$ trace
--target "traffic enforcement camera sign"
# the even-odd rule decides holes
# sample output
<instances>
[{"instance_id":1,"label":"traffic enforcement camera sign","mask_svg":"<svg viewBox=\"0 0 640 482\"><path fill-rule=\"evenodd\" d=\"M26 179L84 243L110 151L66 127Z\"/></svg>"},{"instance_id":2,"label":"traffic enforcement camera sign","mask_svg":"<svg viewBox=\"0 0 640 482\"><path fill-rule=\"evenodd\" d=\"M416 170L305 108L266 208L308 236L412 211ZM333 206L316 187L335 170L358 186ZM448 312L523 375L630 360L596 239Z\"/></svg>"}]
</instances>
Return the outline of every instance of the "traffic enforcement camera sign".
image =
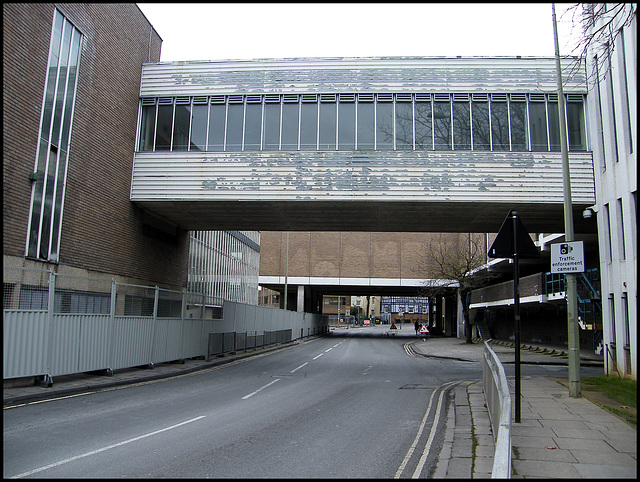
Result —
<instances>
[{"instance_id":1,"label":"traffic enforcement camera sign","mask_svg":"<svg viewBox=\"0 0 640 482\"><path fill-rule=\"evenodd\" d=\"M576 273L585 271L583 243L581 240L576 242L571 242L551 244L551 273Z\"/></svg>"}]
</instances>

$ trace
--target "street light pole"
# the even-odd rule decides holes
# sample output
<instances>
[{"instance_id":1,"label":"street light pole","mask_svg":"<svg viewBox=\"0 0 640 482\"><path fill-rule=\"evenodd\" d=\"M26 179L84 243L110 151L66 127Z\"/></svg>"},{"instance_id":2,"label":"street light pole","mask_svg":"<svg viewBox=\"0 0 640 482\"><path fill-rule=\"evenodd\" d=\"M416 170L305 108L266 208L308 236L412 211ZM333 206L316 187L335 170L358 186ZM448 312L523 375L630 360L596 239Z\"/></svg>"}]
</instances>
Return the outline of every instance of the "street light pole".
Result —
<instances>
[{"instance_id":1,"label":"street light pole","mask_svg":"<svg viewBox=\"0 0 640 482\"><path fill-rule=\"evenodd\" d=\"M563 176L564 208L565 242L574 242L574 234L569 165L565 113L565 103L563 91L556 16L555 9L555 4L552 4L552 14L555 50L558 98L558 114L559 118ZM576 398L581 396L580 377L579 342L579 331L577 319L577 290L575 273L566 273L566 286L568 341L568 349L569 353L568 362L569 396Z\"/></svg>"}]
</instances>

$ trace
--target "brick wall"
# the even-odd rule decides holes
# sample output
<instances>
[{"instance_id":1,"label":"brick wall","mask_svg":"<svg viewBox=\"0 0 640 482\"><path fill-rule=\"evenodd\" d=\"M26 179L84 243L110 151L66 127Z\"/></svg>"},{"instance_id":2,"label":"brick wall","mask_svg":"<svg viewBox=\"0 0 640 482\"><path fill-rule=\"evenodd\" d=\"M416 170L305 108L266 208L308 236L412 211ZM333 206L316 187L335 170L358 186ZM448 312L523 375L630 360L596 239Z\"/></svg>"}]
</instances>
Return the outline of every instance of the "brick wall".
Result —
<instances>
[{"instance_id":1,"label":"brick wall","mask_svg":"<svg viewBox=\"0 0 640 482\"><path fill-rule=\"evenodd\" d=\"M289 276L295 276L359 278L388 278L419 279L425 277L429 274L420 270L426 253L425 248L430 238L440 235L432 233L342 232L307 232L289 232ZM261 233L260 276L284 276L286 259L286 232L263 232ZM458 234L447 234L453 237Z\"/></svg>"},{"instance_id":2,"label":"brick wall","mask_svg":"<svg viewBox=\"0 0 640 482\"><path fill-rule=\"evenodd\" d=\"M158 61L160 57L161 39L135 4L107 4L61 3L57 7L84 35L80 59L78 84L70 147L60 251L60 265L133 278L148 282L179 287L186 285L189 240L187 231L177 230L172 236L144 226L144 214L129 199L138 109L141 63ZM28 176L33 170L54 9L54 4L3 4L4 122L3 140L4 224L3 246L5 255L24 256L31 188Z\"/></svg>"}]
</instances>

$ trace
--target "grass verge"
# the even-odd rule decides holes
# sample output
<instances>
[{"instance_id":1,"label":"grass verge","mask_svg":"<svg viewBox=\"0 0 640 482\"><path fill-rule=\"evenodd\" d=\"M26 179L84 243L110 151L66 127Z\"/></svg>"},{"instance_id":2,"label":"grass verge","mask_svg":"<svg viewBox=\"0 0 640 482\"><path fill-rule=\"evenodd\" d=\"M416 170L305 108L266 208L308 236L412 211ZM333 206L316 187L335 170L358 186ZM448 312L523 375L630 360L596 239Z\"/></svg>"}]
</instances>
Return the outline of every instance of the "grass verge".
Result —
<instances>
[{"instance_id":1,"label":"grass verge","mask_svg":"<svg viewBox=\"0 0 640 482\"><path fill-rule=\"evenodd\" d=\"M580 383L582 396L628 422L637 426L637 381L635 380L607 376L603 376L589 377L581 378ZM554 379L566 387L568 387L568 380L563 378L556 378Z\"/></svg>"}]
</instances>

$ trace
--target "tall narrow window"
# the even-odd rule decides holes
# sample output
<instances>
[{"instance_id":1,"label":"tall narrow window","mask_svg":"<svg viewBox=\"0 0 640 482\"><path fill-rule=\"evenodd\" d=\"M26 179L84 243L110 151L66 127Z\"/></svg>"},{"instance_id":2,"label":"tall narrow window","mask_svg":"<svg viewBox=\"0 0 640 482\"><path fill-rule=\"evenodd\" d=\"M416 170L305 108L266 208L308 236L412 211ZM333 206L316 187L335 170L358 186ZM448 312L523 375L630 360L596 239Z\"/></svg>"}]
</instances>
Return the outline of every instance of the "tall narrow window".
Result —
<instances>
[{"instance_id":1,"label":"tall narrow window","mask_svg":"<svg viewBox=\"0 0 640 482\"><path fill-rule=\"evenodd\" d=\"M586 151L586 138L583 102L574 102L568 101L566 104L568 136L568 146L570 151Z\"/></svg>"},{"instance_id":2,"label":"tall narrow window","mask_svg":"<svg viewBox=\"0 0 640 482\"><path fill-rule=\"evenodd\" d=\"M510 115L511 137L511 147L512 151L527 151L528 149L527 123L526 112L526 102L512 102L510 104Z\"/></svg>"},{"instance_id":3,"label":"tall narrow window","mask_svg":"<svg viewBox=\"0 0 640 482\"><path fill-rule=\"evenodd\" d=\"M561 140L559 122L559 110L557 99L557 95L554 95L552 100L551 98L547 104L548 118L549 148L552 151L557 152L561 151ZM566 109L566 102L565 107Z\"/></svg>"},{"instance_id":4,"label":"tall narrow window","mask_svg":"<svg viewBox=\"0 0 640 482\"><path fill-rule=\"evenodd\" d=\"M413 137L414 132L413 125L413 106L410 95L401 98L399 94L396 94L395 115L395 126L396 150L413 150Z\"/></svg>"},{"instance_id":5,"label":"tall narrow window","mask_svg":"<svg viewBox=\"0 0 640 482\"><path fill-rule=\"evenodd\" d=\"M188 99L184 100L177 98L175 108L175 113L173 133L173 139L172 150L177 151L184 151L188 150L189 133L191 116L191 106Z\"/></svg>"},{"instance_id":6,"label":"tall narrow window","mask_svg":"<svg viewBox=\"0 0 640 482\"><path fill-rule=\"evenodd\" d=\"M415 111L415 143L416 149L425 150L433 150L433 127L432 110L430 94L416 94Z\"/></svg>"},{"instance_id":7,"label":"tall narrow window","mask_svg":"<svg viewBox=\"0 0 640 482\"><path fill-rule=\"evenodd\" d=\"M549 151L547 132L547 115L545 102L529 102L529 126L532 151Z\"/></svg>"},{"instance_id":8,"label":"tall narrow window","mask_svg":"<svg viewBox=\"0 0 640 482\"><path fill-rule=\"evenodd\" d=\"M208 106L206 103L200 103L196 104L196 100L194 98L194 103L191 114L191 133L189 150L194 151L206 151L206 146L207 121L208 115ZM207 100L205 96L204 102Z\"/></svg>"},{"instance_id":9,"label":"tall narrow window","mask_svg":"<svg viewBox=\"0 0 640 482\"><path fill-rule=\"evenodd\" d=\"M363 101L359 96L357 106L357 150L372 150L374 147L374 130L375 130L373 94L369 94L372 96Z\"/></svg>"},{"instance_id":10,"label":"tall narrow window","mask_svg":"<svg viewBox=\"0 0 640 482\"><path fill-rule=\"evenodd\" d=\"M490 132L489 109L488 102L480 102L472 101L472 115L473 137L473 150L491 150L490 137Z\"/></svg>"},{"instance_id":11,"label":"tall narrow window","mask_svg":"<svg viewBox=\"0 0 640 482\"><path fill-rule=\"evenodd\" d=\"M611 131L613 152L616 164L619 160L618 137L616 117L616 101L614 93L613 78L613 66L611 60L611 46L607 43L606 43L608 71L606 74L607 88L607 97L609 100L610 111L608 112L609 124Z\"/></svg>"},{"instance_id":12,"label":"tall narrow window","mask_svg":"<svg viewBox=\"0 0 640 482\"><path fill-rule=\"evenodd\" d=\"M611 219L610 206L608 203L604 205L605 211L605 226L606 230L605 237L607 257L607 262L610 263L612 262L612 247L611 224Z\"/></svg>"},{"instance_id":13,"label":"tall narrow window","mask_svg":"<svg viewBox=\"0 0 640 482\"><path fill-rule=\"evenodd\" d=\"M140 132L139 151L152 151L154 147L154 140L156 116L156 98L152 99L143 99L142 104Z\"/></svg>"},{"instance_id":14,"label":"tall narrow window","mask_svg":"<svg viewBox=\"0 0 640 482\"><path fill-rule=\"evenodd\" d=\"M471 150L471 126L470 105L468 100L463 101L461 102L456 99L457 94L454 94L453 111L453 121L454 131L453 144L455 150Z\"/></svg>"},{"instance_id":15,"label":"tall narrow window","mask_svg":"<svg viewBox=\"0 0 640 482\"><path fill-rule=\"evenodd\" d=\"M155 150L169 150L171 149L173 114L173 107L172 100L170 97L165 104L159 105L158 109L156 129ZM164 100L161 98L160 102Z\"/></svg>"},{"instance_id":16,"label":"tall narrow window","mask_svg":"<svg viewBox=\"0 0 640 482\"><path fill-rule=\"evenodd\" d=\"M208 145L207 150L210 151L219 152L224 150L225 127L226 113L226 106L224 102L224 96L220 99L212 98L210 107L209 116L208 139Z\"/></svg>"},{"instance_id":17,"label":"tall narrow window","mask_svg":"<svg viewBox=\"0 0 640 482\"><path fill-rule=\"evenodd\" d=\"M263 138L262 145L263 150L279 150L280 136L280 127L281 109L280 96L277 94L273 95L268 95L265 97L264 114L264 121L262 134Z\"/></svg>"},{"instance_id":18,"label":"tall narrow window","mask_svg":"<svg viewBox=\"0 0 640 482\"><path fill-rule=\"evenodd\" d=\"M621 30L619 34L621 44L618 50L618 54L622 68L620 75L621 95L625 98L623 102L623 113L624 119L623 123L626 127L625 133L625 137L627 148L629 154L633 153L633 141L630 110L628 86L627 81L627 71L626 52L624 31Z\"/></svg>"},{"instance_id":19,"label":"tall narrow window","mask_svg":"<svg viewBox=\"0 0 640 482\"><path fill-rule=\"evenodd\" d=\"M355 130L356 126L355 113L355 94L350 95L340 94L340 99L338 106L338 150L355 150Z\"/></svg>"},{"instance_id":20,"label":"tall narrow window","mask_svg":"<svg viewBox=\"0 0 640 482\"><path fill-rule=\"evenodd\" d=\"M393 103L393 99L392 94L377 94L376 111L376 150L394 150L394 126Z\"/></svg>"},{"instance_id":21,"label":"tall narrow window","mask_svg":"<svg viewBox=\"0 0 640 482\"><path fill-rule=\"evenodd\" d=\"M229 96L227 108L227 116L225 142L225 151L241 151L242 149L243 126L244 118L244 105L242 96Z\"/></svg>"},{"instance_id":22,"label":"tall narrow window","mask_svg":"<svg viewBox=\"0 0 640 482\"><path fill-rule=\"evenodd\" d=\"M505 96L504 101L492 99L490 106L491 110L492 149L495 151L506 151L510 150L508 116L508 107Z\"/></svg>"},{"instance_id":23,"label":"tall narrow window","mask_svg":"<svg viewBox=\"0 0 640 482\"><path fill-rule=\"evenodd\" d=\"M300 138L300 149L307 151L317 149L318 113L318 105L315 94L307 94L303 96L301 107Z\"/></svg>"},{"instance_id":24,"label":"tall narrow window","mask_svg":"<svg viewBox=\"0 0 640 482\"><path fill-rule=\"evenodd\" d=\"M319 117L319 148L321 151L326 150L335 150L336 146L337 108L335 100L335 94L330 94L326 95L322 94L321 99Z\"/></svg>"},{"instance_id":25,"label":"tall narrow window","mask_svg":"<svg viewBox=\"0 0 640 482\"><path fill-rule=\"evenodd\" d=\"M617 228L618 246L620 259L622 260L626 259L625 235L624 222L623 208L622 199L618 198L616 202L616 213L618 229Z\"/></svg>"},{"instance_id":26,"label":"tall narrow window","mask_svg":"<svg viewBox=\"0 0 640 482\"><path fill-rule=\"evenodd\" d=\"M299 124L299 104L297 94L290 95L286 94L284 100L282 114L281 150L298 150Z\"/></svg>"},{"instance_id":27,"label":"tall narrow window","mask_svg":"<svg viewBox=\"0 0 640 482\"><path fill-rule=\"evenodd\" d=\"M40 136L37 149L32 188L30 220L26 246L26 256L54 261L59 261L60 233L68 159L69 145L77 84L79 58L82 34L56 9L54 14L40 126Z\"/></svg>"},{"instance_id":28,"label":"tall narrow window","mask_svg":"<svg viewBox=\"0 0 640 482\"><path fill-rule=\"evenodd\" d=\"M243 150L248 151L255 151L260 150L261 144L262 109L261 96L247 96L245 108L244 142Z\"/></svg>"},{"instance_id":29,"label":"tall narrow window","mask_svg":"<svg viewBox=\"0 0 640 482\"><path fill-rule=\"evenodd\" d=\"M452 150L451 117L451 101L440 101L436 98L433 104L434 130L434 146L435 150Z\"/></svg>"},{"instance_id":30,"label":"tall narrow window","mask_svg":"<svg viewBox=\"0 0 640 482\"><path fill-rule=\"evenodd\" d=\"M596 76L595 81L598 111L596 117L598 135L600 143L600 164L602 169L606 171L606 151L603 126L603 118L602 101L601 88L600 75L597 54L593 60Z\"/></svg>"}]
</instances>

